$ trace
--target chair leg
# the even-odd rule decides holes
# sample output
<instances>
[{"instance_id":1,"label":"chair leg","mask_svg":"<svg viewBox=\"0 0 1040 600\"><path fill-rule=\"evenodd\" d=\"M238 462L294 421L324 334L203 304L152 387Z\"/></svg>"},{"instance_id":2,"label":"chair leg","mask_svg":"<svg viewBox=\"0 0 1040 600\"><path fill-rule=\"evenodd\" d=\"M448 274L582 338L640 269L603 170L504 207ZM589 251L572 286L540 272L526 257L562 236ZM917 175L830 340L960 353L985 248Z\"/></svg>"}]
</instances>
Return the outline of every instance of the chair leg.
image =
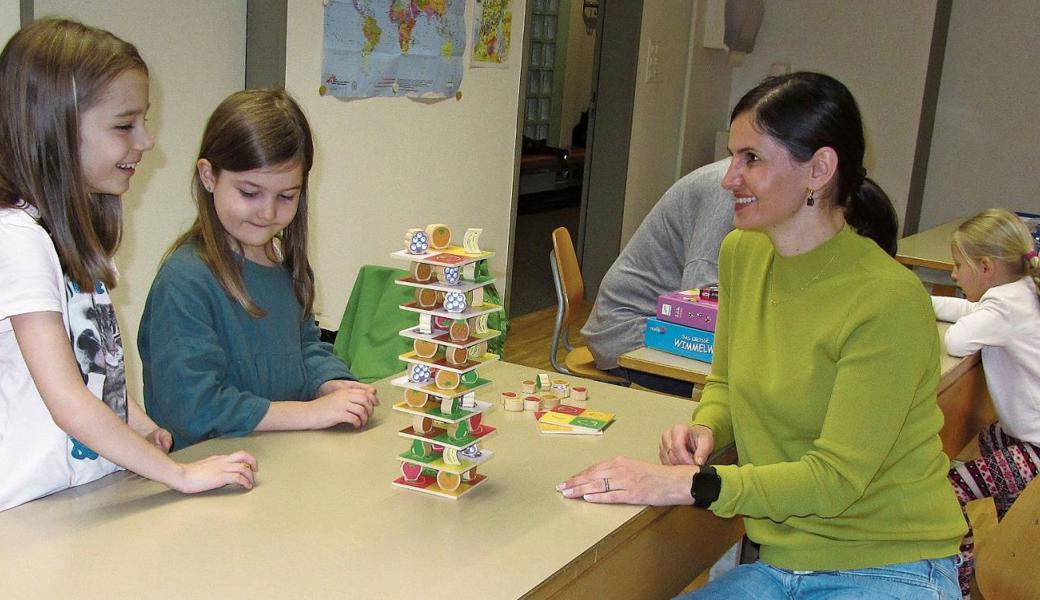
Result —
<instances>
[{"instance_id":1,"label":"chair leg","mask_svg":"<svg viewBox=\"0 0 1040 600\"><path fill-rule=\"evenodd\" d=\"M557 372L569 375L574 374L562 364L559 361L557 357L562 339L569 352L571 349L566 341L566 333L564 330L565 299L560 279L560 275L555 255L555 251L550 251L549 256L558 303L554 329L550 350L550 363Z\"/></svg>"}]
</instances>

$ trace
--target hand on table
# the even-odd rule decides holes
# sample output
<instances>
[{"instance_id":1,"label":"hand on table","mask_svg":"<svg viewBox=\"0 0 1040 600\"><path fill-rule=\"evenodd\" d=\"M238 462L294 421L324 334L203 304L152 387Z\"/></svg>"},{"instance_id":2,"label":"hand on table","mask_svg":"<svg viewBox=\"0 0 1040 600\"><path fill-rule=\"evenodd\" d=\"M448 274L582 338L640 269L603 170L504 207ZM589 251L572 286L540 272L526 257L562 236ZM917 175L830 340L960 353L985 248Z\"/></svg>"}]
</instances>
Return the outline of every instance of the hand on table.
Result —
<instances>
[{"instance_id":1,"label":"hand on table","mask_svg":"<svg viewBox=\"0 0 1040 600\"><path fill-rule=\"evenodd\" d=\"M664 465L691 465L704 466L714 449L714 435L711 429L702 425L677 424L662 434L659 450L660 462Z\"/></svg>"},{"instance_id":2,"label":"hand on table","mask_svg":"<svg viewBox=\"0 0 1040 600\"><path fill-rule=\"evenodd\" d=\"M181 465L182 476L175 489L185 493L193 493L205 491L229 485L238 485L247 489L252 489L255 483L255 473L259 467L256 460L250 453L239 451L229 455L216 455L196 462Z\"/></svg>"},{"instance_id":3,"label":"hand on table","mask_svg":"<svg viewBox=\"0 0 1040 600\"><path fill-rule=\"evenodd\" d=\"M363 427L374 412L375 407L379 405L379 399L373 386L354 381L334 380L325 382L319 389L320 396L310 403L310 408L314 411L315 417L314 429L323 429L342 423L347 423L357 428Z\"/></svg>"},{"instance_id":4,"label":"hand on table","mask_svg":"<svg viewBox=\"0 0 1040 600\"><path fill-rule=\"evenodd\" d=\"M694 465L681 465L677 466L655 465L625 457L616 458L593 465L557 486L557 490L569 498L581 498L592 503L617 503L664 506L673 505L690 505L693 501L690 492L693 476L700 468Z\"/></svg>"}]
</instances>

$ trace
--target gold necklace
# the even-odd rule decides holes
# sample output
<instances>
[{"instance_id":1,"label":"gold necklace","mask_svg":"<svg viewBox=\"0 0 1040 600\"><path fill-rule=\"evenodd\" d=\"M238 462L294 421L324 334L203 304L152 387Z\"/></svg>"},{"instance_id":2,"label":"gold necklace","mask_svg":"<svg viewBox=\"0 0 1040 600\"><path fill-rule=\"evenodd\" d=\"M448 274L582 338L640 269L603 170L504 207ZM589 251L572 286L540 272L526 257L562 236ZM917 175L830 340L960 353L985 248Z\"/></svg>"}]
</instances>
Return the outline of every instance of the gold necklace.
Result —
<instances>
[{"instance_id":1,"label":"gold necklace","mask_svg":"<svg viewBox=\"0 0 1040 600\"><path fill-rule=\"evenodd\" d=\"M799 295L806 290L821 278L824 273L828 268L836 259L839 254L835 253L830 258L811 279L794 292ZM777 298L777 292L774 279L775 275L776 265L774 259L774 263L771 267L769 274L769 304L773 306L779 305L783 300Z\"/></svg>"}]
</instances>

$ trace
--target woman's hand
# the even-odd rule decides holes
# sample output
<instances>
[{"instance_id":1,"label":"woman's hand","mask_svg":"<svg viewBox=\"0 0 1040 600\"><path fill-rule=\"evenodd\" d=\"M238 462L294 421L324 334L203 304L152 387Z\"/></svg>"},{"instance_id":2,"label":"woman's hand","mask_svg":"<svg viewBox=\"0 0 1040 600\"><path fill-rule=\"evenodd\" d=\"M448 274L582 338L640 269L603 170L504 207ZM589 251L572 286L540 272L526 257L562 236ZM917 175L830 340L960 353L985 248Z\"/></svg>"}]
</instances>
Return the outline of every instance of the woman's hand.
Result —
<instances>
[{"instance_id":1,"label":"woman's hand","mask_svg":"<svg viewBox=\"0 0 1040 600\"><path fill-rule=\"evenodd\" d=\"M250 453L239 451L229 455L217 455L192 463L180 465L182 475L176 485L172 487L184 493L193 493L205 491L222 487L226 485L237 485L251 490L255 483L255 473L259 467L256 460Z\"/></svg>"},{"instance_id":2,"label":"woman's hand","mask_svg":"<svg viewBox=\"0 0 1040 600\"><path fill-rule=\"evenodd\" d=\"M616 503L663 506L674 505L690 505L694 502L690 493L693 475L699 471L699 467L692 465L671 466L655 465L625 457L619 457L589 467L556 487L566 498L581 498L589 502L600 503Z\"/></svg>"},{"instance_id":3,"label":"woman's hand","mask_svg":"<svg viewBox=\"0 0 1040 600\"><path fill-rule=\"evenodd\" d=\"M172 446L172 434L168 431L162 428L156 428L144 436L147 441L161 450L167 454Z\"/></svg>"},{"instance_id":4,"label":"woman's hand","mask_svg":"<svg viewBox=\"0 0 1040 600\"><path fill-rule=\"evenodd\" d=\"M711 429L702 425L678 424L662 434L659 450L660 462L664 465L693 465L702 466L706 463L714 449L714 435Z\"/></svg>"}]
</instances>

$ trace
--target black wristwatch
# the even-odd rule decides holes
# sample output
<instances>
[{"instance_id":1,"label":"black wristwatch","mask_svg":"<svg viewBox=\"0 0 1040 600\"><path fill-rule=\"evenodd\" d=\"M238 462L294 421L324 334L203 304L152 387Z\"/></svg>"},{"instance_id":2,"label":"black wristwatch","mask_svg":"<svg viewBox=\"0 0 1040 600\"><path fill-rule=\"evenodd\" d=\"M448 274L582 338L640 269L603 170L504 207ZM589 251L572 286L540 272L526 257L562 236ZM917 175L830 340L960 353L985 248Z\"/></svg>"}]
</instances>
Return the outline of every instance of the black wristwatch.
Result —
<instances>
[{"instance_id":1,"label":"black wristwatch","mask_svg":"<svg viewBox=\"0 0 1040 600\"><path fill-rule=\"evenodd\" d=\"M691 495L694 501L694 507L706 508L712 504L720 496L721 480L713 466L707 465L700 468L700 471L693 476L691 488Z\"/></svg>"}]
</instances>

